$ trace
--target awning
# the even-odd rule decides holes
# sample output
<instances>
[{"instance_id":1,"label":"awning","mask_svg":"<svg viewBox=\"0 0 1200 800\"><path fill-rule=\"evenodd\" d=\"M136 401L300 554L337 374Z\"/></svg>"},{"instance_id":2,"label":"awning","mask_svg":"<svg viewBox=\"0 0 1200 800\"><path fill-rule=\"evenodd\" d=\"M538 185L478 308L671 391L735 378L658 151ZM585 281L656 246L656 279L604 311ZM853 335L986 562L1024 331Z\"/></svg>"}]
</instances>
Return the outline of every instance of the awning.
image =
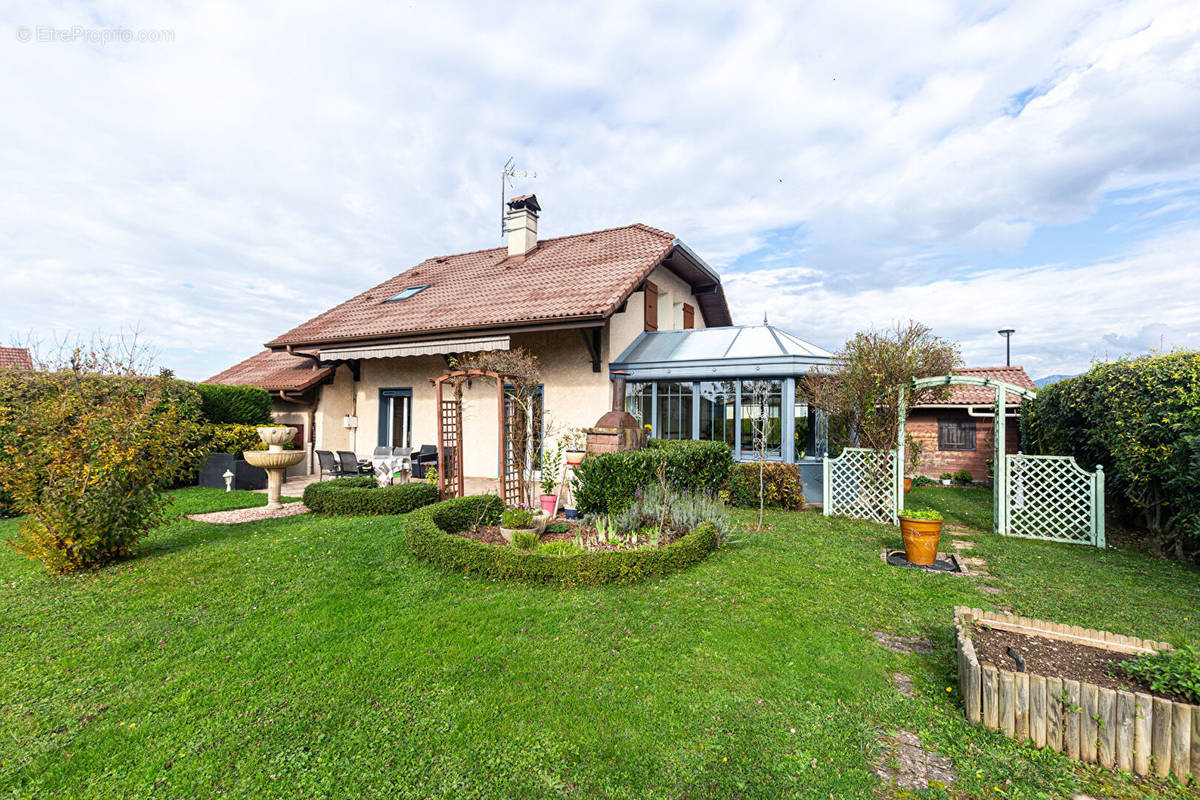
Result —
<instances>
[{"instance_id":1,"label":"awning","mask_svg":"<svg viewBox=\"0 0 1200 800\"><path fill-rule=\"evenodd\" d=\"M369 346L327 349L323 348L318 352L322 361L350 360L450 354L510 349L510 336L489 336L483 337L421 341Z\"/></svg>"}]
</instances>

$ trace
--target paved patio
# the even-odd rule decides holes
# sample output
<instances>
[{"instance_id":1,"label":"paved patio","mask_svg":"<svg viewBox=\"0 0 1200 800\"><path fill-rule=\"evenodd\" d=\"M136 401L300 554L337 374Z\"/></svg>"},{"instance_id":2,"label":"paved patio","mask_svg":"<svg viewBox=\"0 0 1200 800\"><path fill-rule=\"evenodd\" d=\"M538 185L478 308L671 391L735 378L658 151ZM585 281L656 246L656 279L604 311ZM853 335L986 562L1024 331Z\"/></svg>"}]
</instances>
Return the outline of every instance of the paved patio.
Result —
<instances>
[{"instance_id":1,"label":"paved patio","mask_svg":"<svg viewBox=\"0 0 1200 800\"><path fill-rule=\"evenodd\" d=\"M320 479L319 474L292 476L283 483L281 493L285 497L302 497L304 489L310 484L316 482ZM489 493L499 494L499 484L498 479L477 477L466 477L464 483L466 495L473 495ZM265 494L267 489L254 490Z\"/></svg>"}]
</instances>

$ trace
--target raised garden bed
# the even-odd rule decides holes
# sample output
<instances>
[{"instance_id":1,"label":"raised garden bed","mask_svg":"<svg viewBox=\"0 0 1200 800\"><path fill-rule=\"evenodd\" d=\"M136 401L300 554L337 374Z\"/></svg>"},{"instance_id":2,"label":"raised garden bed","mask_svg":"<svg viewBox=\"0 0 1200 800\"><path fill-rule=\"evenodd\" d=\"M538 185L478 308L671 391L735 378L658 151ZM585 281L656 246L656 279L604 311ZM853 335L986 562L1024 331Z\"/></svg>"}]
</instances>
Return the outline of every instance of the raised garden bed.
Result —
<instances>
[{"instance_id":1,"label":"raised garden bed","mask_svg":"<svg viewBox=\"0 0 1200 800\"><path fill-rule=\"evenodd\" d=\"M1078 760L1147 775L1200 778L1200 707L1153 693L1133 679L1108 675L1107 665L1136 655L1171 648L1168 644L1102 631L956 606L954 619L960 688L967 718L1013 738L1051 749ZM1009 648L1024 660L1024 671L1019 671Z\"/></svg>"}]
</instances>

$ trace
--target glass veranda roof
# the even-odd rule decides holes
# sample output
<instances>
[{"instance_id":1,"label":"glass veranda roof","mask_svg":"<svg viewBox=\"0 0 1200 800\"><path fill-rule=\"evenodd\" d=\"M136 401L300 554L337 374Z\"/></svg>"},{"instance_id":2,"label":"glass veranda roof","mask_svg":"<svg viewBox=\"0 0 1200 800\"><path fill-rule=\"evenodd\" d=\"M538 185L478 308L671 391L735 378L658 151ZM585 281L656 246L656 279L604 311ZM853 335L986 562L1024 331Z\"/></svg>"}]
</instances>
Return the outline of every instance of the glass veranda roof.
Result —
<instances>
[{"instance_id":1,"label":"glass veranda roof","mask_svg":"<svg viewBox=\"0 0 1200 800\"><path fill-rule=\"evenodd\" d=\"M759 325L644 332L612 363L611 369L629 371L634 378L649 372L682 377L685 373L695 373L695 378L706 375L807 374L815 366L832 360L834 354L768 324Z\"/></svg>"}]
</instances>

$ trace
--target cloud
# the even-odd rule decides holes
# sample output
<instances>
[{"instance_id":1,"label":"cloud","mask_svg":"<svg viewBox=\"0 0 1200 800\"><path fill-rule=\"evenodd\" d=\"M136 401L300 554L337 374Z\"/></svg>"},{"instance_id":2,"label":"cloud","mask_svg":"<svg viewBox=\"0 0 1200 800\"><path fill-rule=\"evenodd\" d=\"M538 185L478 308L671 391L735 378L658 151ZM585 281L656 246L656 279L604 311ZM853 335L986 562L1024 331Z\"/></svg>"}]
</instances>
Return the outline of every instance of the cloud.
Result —
<instances>
[{"instance_id":1,"label":"cloud","mask_svg":"<svg viewBox=\"0 0 1200 800\"><path fill-rule=\"evenodd\" d=\"M675 232L738 284L793 266L859 311L852 328L891 319L872 300L912 286L915 273L957 297L981 269L1022 286L1054 287L1057 268L1034 268L1030 248L1040 232L1111 212L1112 256L1131 252L1130 234L1162 246L1164 230L1194 216L1200 187L1200 15L1193 2L1146 1L1117 5L1029 2L984 5L839 3L781 8L779 4L512 3L504 9L468 4L339 5L332 9L251 7L230 1L156 10L123 0L95 4L16 2L0 10L0 97L9 123L0 133L0 336L30 329L117 330L137 322L182 374L202 378L255 351L260 342L429 256L499 244L498 168L510 154L539 177L517 188L536 190L543 204L542 233L549 236L641 221ZM151 44L21 43L10 33L20 26L70 26L170 29L173 41ZM1115 299L1088 294L1084 313L1122 321L1108 333L1126 337L1142 325L1174 325L1154 307L1135 308L1118 280ZM754 318L753 296L737 291L735 315ZM1047 362L1065 359L1056 341L1031 351ZM819 339L808 318L796 317L796 333ZM1078 269L1068 249L1053 260ZM1103 349L1099 338L1070 352ZM1180 270L1196 257L1177 250Z\"/></svg>"}]
</instances>

